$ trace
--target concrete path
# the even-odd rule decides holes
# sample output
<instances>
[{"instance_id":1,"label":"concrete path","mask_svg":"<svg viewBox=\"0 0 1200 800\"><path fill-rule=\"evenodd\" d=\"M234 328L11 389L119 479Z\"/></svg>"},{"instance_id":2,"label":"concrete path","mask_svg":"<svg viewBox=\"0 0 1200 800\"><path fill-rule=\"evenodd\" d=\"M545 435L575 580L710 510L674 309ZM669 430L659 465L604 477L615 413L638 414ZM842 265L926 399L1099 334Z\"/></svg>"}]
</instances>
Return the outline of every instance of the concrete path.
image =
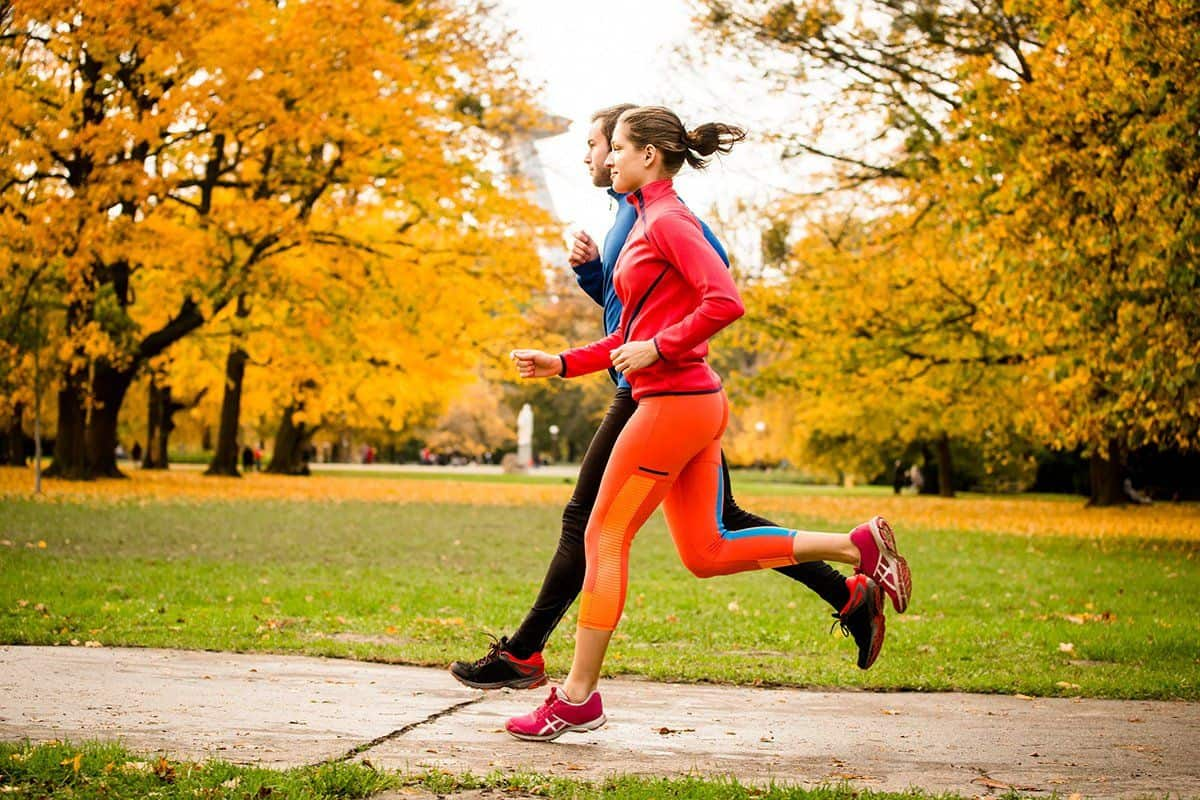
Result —
<instances>
[{"instance_id":1,"label":"concrete path","mask_svg":"<svg viewBox=\"0 0 1200 800\"><path fill-rule=\"evenodd\" d=\"M967 694L827 692L662 684L632 680L609 680L602 686L610 724L594 733L566 735L555 743L521 743L503 732L504 720L541 702L544 690L483 693L460 686L443 670L303 657L106 648L2 647L0 651L0 738L120 740L135 751L164 751L178 758L213 758L278 767L364 757L377 767L417 771L433 767L478 774L511 769L595 780L616 773L733 775L744 782L773 780L809 786L845 780L864 788L899 791L911 787L970 796L1000 795L1012 787L1027 793L1081 794L1085 797L1200 796L1200 703L1047 699Z\"/></svg>"}]
</instances>

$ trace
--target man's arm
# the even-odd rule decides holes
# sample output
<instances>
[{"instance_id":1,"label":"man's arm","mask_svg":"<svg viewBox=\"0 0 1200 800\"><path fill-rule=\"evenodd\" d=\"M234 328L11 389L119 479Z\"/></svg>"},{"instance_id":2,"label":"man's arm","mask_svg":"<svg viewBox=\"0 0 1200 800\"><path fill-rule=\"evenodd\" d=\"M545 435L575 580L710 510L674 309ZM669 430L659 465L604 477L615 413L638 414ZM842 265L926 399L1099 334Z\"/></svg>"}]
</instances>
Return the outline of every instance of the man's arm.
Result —
<instances>
[{"instance_id":1,"label":"man's arm","mask_svg":"<svg viewBox=\"0 0 1200 800\"><path fill-rule=\"evenodd\" d=\"M584 292L600 306L604 307L604 280L603 267L597 245L586 232L580 231L575 234L575 239L568 262L574 270L577 281Z\"/></svg>"}]
</instances>

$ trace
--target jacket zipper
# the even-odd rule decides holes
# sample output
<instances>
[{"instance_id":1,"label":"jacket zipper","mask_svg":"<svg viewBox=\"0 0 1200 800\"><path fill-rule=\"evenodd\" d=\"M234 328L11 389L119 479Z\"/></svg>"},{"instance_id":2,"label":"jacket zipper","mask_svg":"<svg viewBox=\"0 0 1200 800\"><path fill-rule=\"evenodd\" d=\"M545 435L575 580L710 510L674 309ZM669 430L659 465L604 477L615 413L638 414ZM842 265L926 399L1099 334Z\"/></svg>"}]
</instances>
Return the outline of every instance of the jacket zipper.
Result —
<instances>
[{"instance_id":1,"label":"jacket zipper","mask_svg":"<svg viewBox=\"0 0 1200 800\"><path fill-rule=\"evenodd\" d=\"M622 343L628 342L633 329L633 324L651 294L670 268L668 264L660 273L651 284L635 306L625 327L625 332ZM636 208L640 206L639 220L645 229L646 225L645 216L645 201L640 188L631 194L638 202ZM633 235L632 229L626 240Z\"/></svg>"},{"instance_id":2,"label":"jacket zipper","mask_svg":"<svg viewBox=\"0 0 1200 800\"><path fill-rule=\"evenodd\" d=\"M662 270L639 300L633 311L625 328L623 343L628 341L632 331L634 321L651 294L670 268L669 264Z\"/></svg>"}]
</instances>

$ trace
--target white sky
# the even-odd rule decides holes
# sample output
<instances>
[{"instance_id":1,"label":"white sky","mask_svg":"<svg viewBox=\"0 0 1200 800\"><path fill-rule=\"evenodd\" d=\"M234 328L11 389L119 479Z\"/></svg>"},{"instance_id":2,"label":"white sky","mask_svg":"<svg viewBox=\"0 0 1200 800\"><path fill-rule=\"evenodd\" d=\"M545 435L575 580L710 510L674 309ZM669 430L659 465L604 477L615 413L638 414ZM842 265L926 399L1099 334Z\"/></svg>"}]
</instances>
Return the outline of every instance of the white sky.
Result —
<instances>
[{"instance_id":1,"label":"white sky","mask_svg":"<svg viewBox=\"0 0 1200 800\"><path fill-rule=\"evenodd\" d=\"M582 160L590 117L593 110L622 102L666 105L678 113L688 128L711 120L742 125L754 133L767 131L771 118L797 117L799 109L785 107L796 100L775 96L741 64L727 62L698 67L686 64L675 52L682 43L698 40L685 0L604 0L590 4L573 0L498 0L498 7L518 34L512 50L522 61L531 83L543 85L542 104L549 112L573 120L568 133L537 143L556 214L573 227L583 227L598 241L611 223L612 211L604 191L592 187ZM761 202L787 185L796 186L799 163L789 162L786 175L773 146L749 141L699 174L686 167L675 180L682 199L714 228L735 255L752 261L757 255L756 233L723 229L713 217L714 205L727 215L740 197Z\"/></svg>"}]
</instances>

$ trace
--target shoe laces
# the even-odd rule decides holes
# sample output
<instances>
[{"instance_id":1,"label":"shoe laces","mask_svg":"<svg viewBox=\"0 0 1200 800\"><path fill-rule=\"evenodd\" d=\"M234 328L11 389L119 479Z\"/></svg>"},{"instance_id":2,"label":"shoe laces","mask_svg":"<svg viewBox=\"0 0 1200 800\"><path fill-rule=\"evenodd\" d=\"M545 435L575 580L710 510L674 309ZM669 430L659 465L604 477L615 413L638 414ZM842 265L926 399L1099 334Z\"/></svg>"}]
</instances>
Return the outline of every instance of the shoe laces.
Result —
<instances>
[{"instance_id":1,"label":"shoe laces","mask_svg":"<svg viewBox=\"0 0 1200 800\"><path fill-rule=\"evenodd\" d=\"M840 626L843 637L847 637L851 636L851 632L845 618L840 613L834 613L831 615L834 620L828 632L833 633L834 629Z\"/></svg>"},{"instance_id":2,"label":"shoe laces","mask_svg":"<svg viewBox=\"0 0 1200 800\"><path fill-rule=\"evenodd\" d=\"M558 695L555 688L552 687L549 691L547 697L543 703L533 711L533 715L538 721L543 723L549 718L552 707L558 698Z\"/></svg>"},{"instance_id":3,"label":"shoe laces","mask_svg":"<svg viewBox=\"0 0 1200 800\"><path fill-rule=\"evenodd\" d=\"M498 638L492 634L488 633L487 636L492 642L487 653L482 657L473 663L473 667L477 669L488 664L498 660L500 653L507 644L507 637L502 637Z\"/></svg>"}]
</instances>

